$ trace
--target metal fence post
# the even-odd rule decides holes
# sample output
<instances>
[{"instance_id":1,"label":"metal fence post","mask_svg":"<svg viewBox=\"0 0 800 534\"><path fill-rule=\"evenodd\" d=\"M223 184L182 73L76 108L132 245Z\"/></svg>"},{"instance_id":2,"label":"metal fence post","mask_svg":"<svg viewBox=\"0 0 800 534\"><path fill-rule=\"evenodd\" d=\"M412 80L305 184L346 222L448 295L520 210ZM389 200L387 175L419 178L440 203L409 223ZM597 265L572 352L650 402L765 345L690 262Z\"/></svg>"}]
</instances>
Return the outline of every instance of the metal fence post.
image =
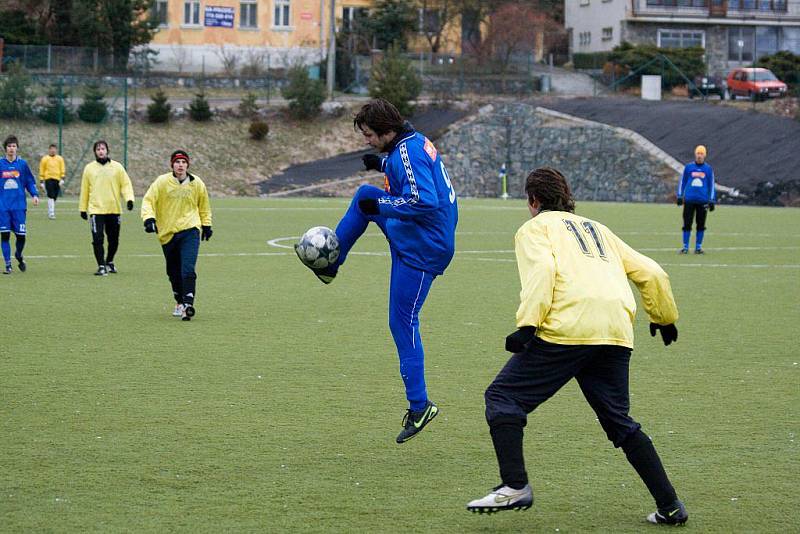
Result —
<instances>
[{"instance_id":1,"label":"metal fence post","mask_svg":"<svg viewBox=\"0 0 800 534\"><path fill-rule=\"evenodd\" d=\"M128 162L128 79L125 75L123 87L123 165L127 170Z\"/></svg>"},{"instance_id":2,"label":"metal fence post","mask_svg":"<svg viewBox=\"0 0 800 534\"><path fill-rule=\"evenodd\" d=\"M63 122L64 115L63 90L63 78L59 80L57 88L58 93L58 141L59 153L63 152L62 151L62 144Z\"/></svg>"},{"instance_id":3,"label":"metal fence post","mask_svg":"<svg viewBox=\"0 0 800 534\"><path fill-rule=\"evenodd\" d=\"M51 74L52 66L52 45L48 43L47 50L47 72Z\"/></svg>"}]
</instances>

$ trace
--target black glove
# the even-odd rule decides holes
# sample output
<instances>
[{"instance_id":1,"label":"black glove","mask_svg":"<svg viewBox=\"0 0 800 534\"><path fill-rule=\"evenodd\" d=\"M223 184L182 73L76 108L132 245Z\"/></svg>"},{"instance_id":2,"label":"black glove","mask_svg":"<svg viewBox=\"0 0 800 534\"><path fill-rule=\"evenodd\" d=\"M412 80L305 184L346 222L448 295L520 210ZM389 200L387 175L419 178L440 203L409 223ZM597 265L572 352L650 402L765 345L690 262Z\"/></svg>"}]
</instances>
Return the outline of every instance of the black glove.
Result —
<instances>
[{"instance_id":1,"label":"black glove","mask_svg":"<svg viewBox=\"0 0 800 534\"><path fill-rule=\"evenodd\" d=\"M526 326L520 328L506 337L505 346L505 350L512 353L519 353L524 352L530 342L534 339L536 328L532 326Z\"/></svg>"},{"instance_id":2,"label":"black glove","mask_svg":"<svg viewBox=\"0 0 800 534\"><path fill-rule=\"evenodd\" d=\"M676 201L677 206L682 206L683 204L683 198L679 197L678 197Z\"/></svg>"},{"instance_id":3,"label":"black glove","mask_svg":"<svg viewBox=\"0 0 800 534\"><path fill-rule=\"evenodd\" d=\"M87 220L88 218L87 212L83 211L80 212L80 216L83 220Z\"/></svg>"},{"instance_id":4,"label":"black glove","mask_svg":"<svg viewBox=\"0 0 800 534\"><path fill-rule=\"evenodd\" d=\"M150 233L157 233L158 231L156 224L156 220L153 218L149 218L144 221L144 224L145 232Z\"/></svg>"},{"instance_id":5,"label":"black glove","mask_svg":"<svg viewBox=\"0 0 800 534\"><path fill-rule=\"evenodd\" d=\"M678 337L678 332L676 327L674 324L662 325L650 322L650 332L653 337L656 335L656 330L660 331L661 335L663 341L665 346L670 345L673 341L677 341Z\"/></svg>"},{"instance_id":6,"label":"black glove","mask_svg":"<svg viewBox=\"0 0 800 534\"><path fill-rule=\"evenodd\" d=\"M362 158L366 170L374 170L380 172L382 171L382 159L380 156L373 154L365 154Z\"/></svg>"},{"instance_id":7,"label":"black glove","mask_svg":"<svg viewBox=\"0 0 800 534\"><path fill-rule=\"evenodd\" d=\"M379 213L378 203L376 199L362 199L358 201L359 209L366 215L378 215Z\"/></svg>"},{"instance_id":8,"label":"black glove","mask_svg":"<svg viewBox=\"0 0 800 534\"><path fill-rule=\"evenodd\" d=\"M708 206L709 211L714 211L715 209L715 205L714 203L710 203Z\"/></svg>"},{"instance_id":9,"label":"black glove","mask_svg":"<svg viewBox=\"0 0 800 534\"><path fill-rule=\"evenodd\" d=\"M132 211L134 206L134 202L132 200L128 200L130 201L127 201L127 209L128 211Z\"/></svg>"},{"instance_id":10,"label":"black glove","mask_svg":"<svg viewBox=\"0 0 800 534\"><path fill-rule=\"evenodd\" d=\"M211 226L202 226L201 229L201 241L204 240L209 241L213 233L212 228Z\"/></svg>"}]
</instances>

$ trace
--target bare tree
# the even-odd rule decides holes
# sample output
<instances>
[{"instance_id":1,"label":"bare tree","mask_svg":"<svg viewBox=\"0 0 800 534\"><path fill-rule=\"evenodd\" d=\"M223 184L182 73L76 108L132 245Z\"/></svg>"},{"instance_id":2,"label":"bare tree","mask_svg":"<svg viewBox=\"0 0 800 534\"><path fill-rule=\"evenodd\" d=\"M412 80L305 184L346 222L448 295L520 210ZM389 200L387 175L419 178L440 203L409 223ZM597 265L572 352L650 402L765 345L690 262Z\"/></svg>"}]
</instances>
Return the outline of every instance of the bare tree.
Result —
<instances>
[{"instance_id":1,"label":"bare tree","mask_svg":"<svg viewBox=\"0 0 800 534\"><path fill-rule=\"evenodd\" d=\"M537 34L558 31L559 27L555 21L546 15L523 3L509 3L502 6L491 14L488 34L482 45L483 50L498 66L501 73L506 74L514 56L521 53L534 52Z\"/></svg>"},{"instance_id":2,"label":"bare tree","mask_svg":"<svg viewBox=\"0 0 800 534\"><path fill-rule=\"evenodd\" d=\"M452 28L451 23L455 21L462 13L463 0L416 0L417 7L420 11L420 30L425 37L429 44L432 53L437 54L445 43L447 32Z\"/></svg>"},{"instance_id":3,"label":"bare tree","mask_svg":"<svg viewBox=\"0 0 800 534\"><path fill-rule=\"evenodd\" d=\"M230 77L233 77L237 75L237 69L240 57L239 52L236 48L229 48L224 45L220 45L215 53L220 60L225 74Z\"/></svg>"},{"instance_id":4,"label":"bare tree","mask_svg":"<svg viewBox=\"0 0 800 534\"><path fill-rule=\"evenodd\" d=\"M180 40L177 44L171 46L171 51L173 56L173 60L175 64L178 69L179 74L182 73L188 62L190 58L190 54L188 49L183 46Z\"/></svg>"},{"instance_id":5,"label":"bare tree","mask_svg":"<svg viewBox=\"0 0 800 534\"><path fill-rule=\"evenodd\" d=\"M267 69L267 58L269 53L265 49L251 48L246 51L244 61L241 70L241 75L256 77L263 75Z\"/></svg>"}]
</instances>

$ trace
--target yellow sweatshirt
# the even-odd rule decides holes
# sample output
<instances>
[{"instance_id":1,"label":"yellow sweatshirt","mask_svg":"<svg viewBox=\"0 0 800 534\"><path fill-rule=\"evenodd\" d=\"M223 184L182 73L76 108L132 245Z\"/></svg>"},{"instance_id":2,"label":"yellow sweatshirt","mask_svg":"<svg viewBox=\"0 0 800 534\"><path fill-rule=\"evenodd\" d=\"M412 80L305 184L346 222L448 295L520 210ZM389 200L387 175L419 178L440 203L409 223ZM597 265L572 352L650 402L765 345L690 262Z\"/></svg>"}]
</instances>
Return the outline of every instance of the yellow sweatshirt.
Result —
<instances>
[{"instance_id":1,"label":"yellow sweatshirt","mask_svg":"<svg viewBox=\"0 0 800 534\"><path fill-rule=\"evenodd\" d=\"M205 185L199 177L190 174L183 183L179 182L171 171L158 177L151 185L146 193L142 202L141 215L143 221L153 217L156 221L159 241L162 245L168 243L175 233L188 229L212 225L212 215L208 193Z\"/></svg>"},{"instance_id":2,"label":"yellow sweatshirt","mask_svg":"<svg viewBox=\"0 0 800 534\"><path fill-rule=\"evenodd\" d=\"M636 303L628 281L632 281L641 293L644 307L652 323L671 324L678 320L678 313L671 289L668 276L656 262L632 249L602 224L567 212L553 211L541 213L521 226L515 237L515 248L521 284L520 303L516 316L518 327L533 326L537 328L536 335L547 342L571 345L617 345L633 348L633 323L636 311Z\"/></svg>"},{"instance_id":3,"label":"yellow sweatshirt","mask_svg":"<svg viewBox=\"0 0 800 534\"><path fill-rule=\"evenodd\" d=\"M134 201L134 194L130 178L121 164L110 159L104 166L96 161L87 164L83 172L79 205L79 211L91 214L121 214L119 198L121 194L125 201Z\"/></svg>"},{"instance_id":4,"label":"yellow sweatshirt","mask_svg":"<svg viewBox=\"0 0 800 534\"><path fill-rule=\"evenodd\" d=\"M49 180L62 180L65 175L65 166L64 159L59 155L51 156L48 154L41 159L39 169L39 181Z\"/></svg>"}]
</instances>

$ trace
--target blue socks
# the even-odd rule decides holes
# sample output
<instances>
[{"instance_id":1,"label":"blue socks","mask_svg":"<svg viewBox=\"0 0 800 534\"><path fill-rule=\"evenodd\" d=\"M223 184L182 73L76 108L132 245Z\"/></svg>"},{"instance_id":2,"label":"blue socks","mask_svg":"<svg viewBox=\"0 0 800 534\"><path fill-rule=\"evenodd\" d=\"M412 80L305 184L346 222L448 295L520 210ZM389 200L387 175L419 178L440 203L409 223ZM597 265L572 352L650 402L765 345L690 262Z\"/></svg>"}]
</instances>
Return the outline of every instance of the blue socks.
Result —
<instances>
[{"instance_id":1,"label":"blue socks","mask_svg":"<svg viewBox=\"0 0 800 534\"><path fill-rule=\"evenodd\" d=\"M689 248L689 243L690 239L691 231L685 231L684 229L683 234L683 246L684 250Z\"/></svg>"},{"instance_id":2,"label":"blue socks","mask_svg":"<svg viewBox=\"0 0 800 534\"><path fill-rule=\"evenodd\" d=\"M11 251L10 240L3 239L0 243L0 248L2 248L2 254L6 265L9 265L11 262Z\"/></svg>"},{"instance_id":3,"label":"blue socks","mask_svg":"<svg viewBox=\"0 0 800 534\"><path fill-rule=\"evenodd\" d=\"M702 244L704 236L704 231L697 231L696 234L696 239L695 243L696 247L694 247L698 250L702 248Z\"/></svg>"}]
</instances>

